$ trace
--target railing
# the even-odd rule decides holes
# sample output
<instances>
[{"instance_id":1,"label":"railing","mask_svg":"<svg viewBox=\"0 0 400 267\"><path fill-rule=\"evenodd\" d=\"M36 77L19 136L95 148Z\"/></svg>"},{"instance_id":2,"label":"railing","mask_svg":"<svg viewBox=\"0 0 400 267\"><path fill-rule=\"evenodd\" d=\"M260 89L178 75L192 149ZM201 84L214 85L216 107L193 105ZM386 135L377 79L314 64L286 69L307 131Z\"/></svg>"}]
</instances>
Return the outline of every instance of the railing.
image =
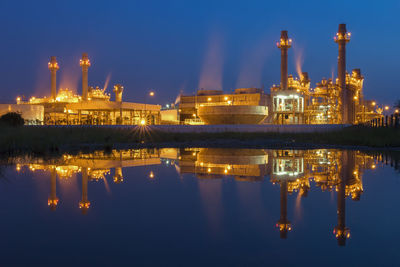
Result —
<instances>
[{"instance_id":1,"label":"railing","mask_svg":"<svg viewBox=\"0 0 400 267\"><path fill-rule=\"evenodd\" d=\"M400 115L398 114L393 114L391 115L387 115L380 118L377 118L372 120L365 123L363 124L366 126L377 128L381 127L400 128Z\"/></svg>"}]
</instances>

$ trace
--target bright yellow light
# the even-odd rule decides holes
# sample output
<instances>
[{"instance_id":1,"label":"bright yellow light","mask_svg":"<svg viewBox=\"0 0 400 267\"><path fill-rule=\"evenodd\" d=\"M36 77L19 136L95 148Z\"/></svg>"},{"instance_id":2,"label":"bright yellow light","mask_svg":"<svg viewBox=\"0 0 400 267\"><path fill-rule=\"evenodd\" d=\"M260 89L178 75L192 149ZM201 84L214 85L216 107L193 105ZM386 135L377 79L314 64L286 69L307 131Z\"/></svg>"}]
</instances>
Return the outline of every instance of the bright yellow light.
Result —
<instances>
[{"instance_id":1,"label":"bright yellow light","mask_svg":"<svg viewBox=\"0 0 400 267\"><path fill-rule=\"evenodd\" d=\"M227 98L225 95L224 100L228 100L228 96Z\"/></svg>"},{"instance_id":2,"label":"bright yellow light","mask_svg":"<svg viewBox=\"0 0 400 267\"><path fill-rule=\"evenodd\" d=\"M371 166L372 169L375 169L376 167L375 163L374 165Z\"/></svg>"},{"instance_id":3,"label":"bright yellow light","mask_svg":"<svg viewBox=\"0 0 400 267\"><path fill-rule=\"evenodd\" d=\"M374 102L371 103L373 107L374 106L376 105L376 104L375 100Z\"/></svg>"},{"instance_id":4,"label":"bright yellow light","mask_svg":"<svg viewBox=\"0 0 400 267\"><path fill-rule=\"evenodd\" d=\"M225 174L229 172L228 171L226 168L224 171Z\"/></svg>"},{"instance_id":5,"label":"bright yellow light","mask_svg":"<svg viewBox=\"0 0 400 267\"><path fill-rule=\"evenodd\" d=\"M210 173L211 172L211 168L207 168L209 169L206 171Z\"/></svg>"},{"instance_id":6,"label":"bright yellow light","mask_svg":"<svg viewBox=\"0 0 400 267\"><path fill-rule=\"evenodd\" d=\"M21 100L20 96L19 98L18 96L16 99L17 102L20 102Z\"/></svg>"},{"instance_id":7,"label":"bright yellow light","mask_svg":"<svg viewBox=\"0 0 400 267\"><path fill-rule=\"evenodd\" d=\"M399 110L397 109L396 108L395 113L399 113Z\"/></svg>"},{"instance_id":8,"label":"bright yellow light","mask_svg":"<svg viewBox=\"0 0 400 267\"><path fill-rule=\"evenodd\" d=\"M155 93L152 91L148 94L151 96L154 96Z\"/></svg>"},{"instance_id":9,"label":"bright yellow light","mask_svg":"<svg viewBox=\"0 0 400 267\"><path fill-rule=\"evenodd\" d=\"M193 117L196 117L196 114L192 114Z\"/></svg>"},{"instance_id":10,"label":"bright yellow light","mask_svg":"<svg viewBox=\"0 0 400 267\"><path fill-rule=\"evenodd\" d=\"M140 122L141 125L145 125L146 123L146 122L143 118Z\"/></svg>"},{"instance_id":11,"label":"bright yellow light","mask_svg":"<svg viewBox=\"0 0 400 267\"><path fill-rule=\"evenodd\" d=\"M385 106L385 110L389 110L389 106Z\"/></svg>"},{"instance_id":12,"label":"bright yellow light","mask_svg":"<svg viewBox=\"0 0 400 267\"><path fill-rule=\"evenodd\" d=\"M152 170L149 175L149 178L153 179L154 178L154 174Z\"/></svg>"},{"instance_id":13,"label":"bright yellow light","mask_svg":"<svg viewBox=\"0 0 400 267\"><path fill-rule=\"evenodd\" d=\"M210 96L207 100L207 101L211 101L212 99Z\"/></svg>"},{"instance_id":14,"label":"bright yellow light","mask_svg":"<svg viewBox=\"0 0 400 267\"><path fill-rule=\"evenodd\" d=\"M359 98L356 96L354 96L354 100L357 100Z\"/></svg>"}]
</instances>

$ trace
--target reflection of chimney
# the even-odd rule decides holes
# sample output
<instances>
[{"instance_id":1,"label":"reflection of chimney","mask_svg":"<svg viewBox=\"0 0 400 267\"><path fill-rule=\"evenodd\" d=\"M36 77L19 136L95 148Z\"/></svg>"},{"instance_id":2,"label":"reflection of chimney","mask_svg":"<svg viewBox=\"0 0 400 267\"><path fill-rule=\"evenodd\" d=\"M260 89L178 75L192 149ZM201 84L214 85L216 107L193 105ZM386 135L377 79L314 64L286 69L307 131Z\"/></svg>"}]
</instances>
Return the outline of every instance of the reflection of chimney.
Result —
<instances>
[{"instance_id":1,"label":"reflection of chimney","mask_svg":"<svg viewBox=\"0 0 400 267\"><path fill-rule=\"evenodd\" d=\"M287 90L288 88L287 83L288 85L288 63L287 65L288 59L288 50L291 46L291 39L288 38L288 32L284 30L282 32L281 30L281 35L280 42L277 43L277 47L282 50L281 51L281 90Z\"/></svg>"},{"instance_id":2,"label":"reflection of chimney","mask_svg":"<svg viewBox=\"0 0 400 267\"><path fill-rule=\"evenodd\" d=\"M91 64L87 53L83 53L82 55L82 59L80 61L80 65L82 68L82 99L84 100L88 100L88 68L89 68Z\"/></svg>"},{"instance_id":3,"label":"reflection of chimney","mask_svg":"<svg viewBox=\"0 0 400 267\"><path fill-rule=\"evenodd\" d=\"M51 73L51 99L54 100L56 99L56 93L57 95L56 88L56 73L59 68L57 61L55 56L51 56L50 61L48 64L48 67Z\"/></svg>"},{"instance_id":4,"label":"reflection of chimney","mask_svg":"<svg viewBox=\"0 0 400 267\"><path fill-rule=\"evenodd\" d=\"M346 225L345 221L346 215L345 217L346 208L345 204L346 198L346 185L349 179L351 178L355 164L354 152L350 151L342 151L342 166L340 174L340 179L338 187L337 200L337 212L338 220L337 225L334 230L334 233L338 241L338 246L345 246L346 240L350 236L350 232Z\"/></svg>"},{"instance_id":5,"label":"reflection of chimney","mask_svg":"<svg viewBox=\"0 0 400 267\"><path fill-rule=\"evenodd\" d=\"M79 203L79 207L84 215L85 214L86 214L90 206L90 201L88 201L88 170L87 168L83 168L82 171L82 199Z\"/></svg>"},{"instance_id":6,"label":"reflection of chimney","mask_svg":"<svg viewBox=\"0 0 400 267\"><path fill-rule=\"evenodd\" d=\"M280 219L276 225L279 229L280 233L280 238L285 239L287 238L287 232L291 230L291 226L290 223L287 218L287 192L288 188L286 179L280 183Z\"/></svg>"},{"instance_id":7,"label":"reflection of chimney","mask_svg":"<svg viewBox=\"0 0 400 267\"><path fill-rule=\"evenodd\" d=\"M335 41L338 45L339 50L338 55L338 75L340 92L341 103L342 123L348 124L354 122L349 115L349 106L352 102L351 101L353 100L348 98L352 96L351 95L346 86L346 45L350 40L350 35L346 29L346 24L339 24L339 28L335 38Z\"/></svg>"},{"instance_id":8,"label":"reflection of chimney","mask_svg":"<svg viewBox=\"0 0 400 267\"><path fill-rule=\"evenodd\" d=\"M118 102L122 102L122 95L124 87L120 84L116 84L114 87L113 91L115 92L115 101Z\"/></svg>"},{"instance_id":9,"label":"reflection of chimney","mask_svg":"<svg viewBox=\"0 0 400 267\"><path fill-rule=\"evenodd\" d=\"M56 208L58 203L58 199L56 195L56 171L57 170L53 169L51 171L51 179L50 177L51 189L50 196L48 200L48 205L53 212Z\"/></svg>"}]
</instances>

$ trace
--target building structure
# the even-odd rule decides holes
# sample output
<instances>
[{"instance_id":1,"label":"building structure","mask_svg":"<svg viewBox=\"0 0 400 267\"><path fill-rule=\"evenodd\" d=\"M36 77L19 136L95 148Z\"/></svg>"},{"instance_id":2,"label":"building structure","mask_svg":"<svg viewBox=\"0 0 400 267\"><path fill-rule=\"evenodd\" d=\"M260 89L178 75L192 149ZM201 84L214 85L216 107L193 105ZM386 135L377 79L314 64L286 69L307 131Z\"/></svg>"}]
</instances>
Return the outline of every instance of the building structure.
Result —
<instances>
[{"instance_id":1,"label":"building structure","mask_svg":"<svg viewBox=\"0 0 400 267\"><path fill-rule=\"evenodd\" d=\"M141 103L124 102L122 98L124 87L119 84L114 85L115 100L112 102L110 94L106 93L106 88L93 87L88 85L88 70L91 65L88 55L84 52L79 64L82 68L82 95L73 94L73 91L66 88L62 89L56 90L56 71L60 69L55 57L51 57L48 67L51 73L51 84L50 97L46 97L40 98L32 97L27 101L23 101L19 96L17 99L17 105L21 107L34 105L43 107L43 116L39 116L42 123L46 125L80 125L84 124L91 125L137 125L160 124L160 105L145 104Z\"/></svg>"},{"instance_id":2,"label":"building structure","mask_svg":"<svg viewBox=\"0 0 400 267\"><path fill-rule=\"evenodd\" d=\"M234 90L234 92L229 94L225 93L221 90L198 90L196 94L188 96L181 95L179 101L180 124L257 124L262 122L268 115L268 95L266 95L262 89L254 88L240 88Z\"/></svg>"}]
</instances>

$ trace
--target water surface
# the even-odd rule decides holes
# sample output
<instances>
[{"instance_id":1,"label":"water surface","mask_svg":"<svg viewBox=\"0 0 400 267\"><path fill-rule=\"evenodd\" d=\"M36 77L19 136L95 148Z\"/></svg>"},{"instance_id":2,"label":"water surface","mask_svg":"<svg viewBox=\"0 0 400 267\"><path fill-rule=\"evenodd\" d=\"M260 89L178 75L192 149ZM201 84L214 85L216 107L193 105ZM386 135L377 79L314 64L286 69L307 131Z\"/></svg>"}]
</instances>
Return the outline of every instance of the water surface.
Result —
<instances>
[{"instance_id":1,"label":"water surface","mask_svg":"<svg viewBox=\"0 0 400 267\"><path fill-rule=\"evenodd\" d=\"M187 149L143 149L68 155L50 160L27 158L14 159L14 164L1 167L0 190L0 248L1 254L0 265L135 265L211 266L282 265L395 265L400 263L400 257L398 252L400 232L399 194L400 176L397 170L398 161L380 154L341 150L286 150L191 148Z\"/></svg>"}]
</instances>

